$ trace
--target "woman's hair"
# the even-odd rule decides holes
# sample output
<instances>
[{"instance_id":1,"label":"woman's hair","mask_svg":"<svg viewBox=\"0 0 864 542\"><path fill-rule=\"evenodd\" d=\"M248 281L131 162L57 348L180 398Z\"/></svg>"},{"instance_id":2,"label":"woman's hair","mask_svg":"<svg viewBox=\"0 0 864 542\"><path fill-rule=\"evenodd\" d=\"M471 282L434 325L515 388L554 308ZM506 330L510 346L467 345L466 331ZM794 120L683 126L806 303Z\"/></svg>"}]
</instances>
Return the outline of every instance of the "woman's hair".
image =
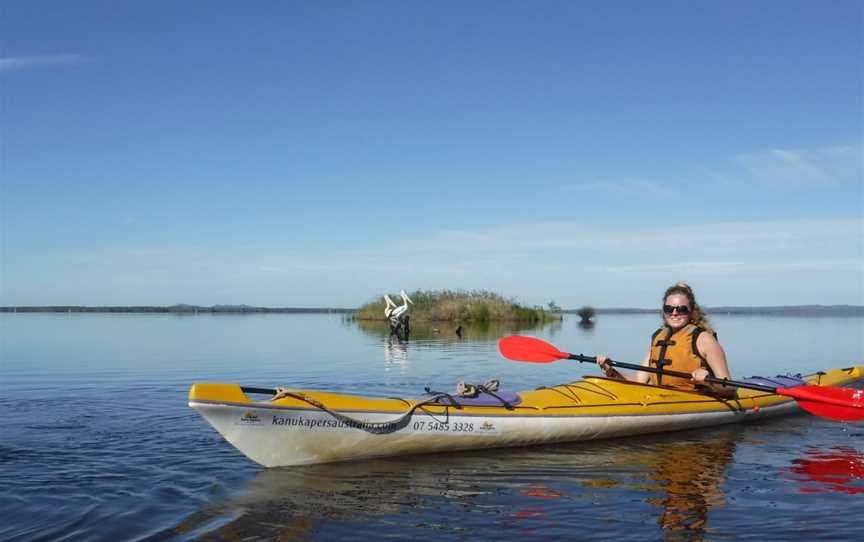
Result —
<instances>
[{"instance_id":1,"label":"woman's hair","mask_svg":"<svg viewBox=\"0 0 864 542\"><path fill-rule=\"evenodd\" d=\"M662 299L663 304L670 295L679 294L686 296L688 298L691 310L691 322L697 326L709 331L714 331L707 316L697 302L694 294L690 286L683 282L678 282L666 290Z\"/></svg>"}]
</instances>

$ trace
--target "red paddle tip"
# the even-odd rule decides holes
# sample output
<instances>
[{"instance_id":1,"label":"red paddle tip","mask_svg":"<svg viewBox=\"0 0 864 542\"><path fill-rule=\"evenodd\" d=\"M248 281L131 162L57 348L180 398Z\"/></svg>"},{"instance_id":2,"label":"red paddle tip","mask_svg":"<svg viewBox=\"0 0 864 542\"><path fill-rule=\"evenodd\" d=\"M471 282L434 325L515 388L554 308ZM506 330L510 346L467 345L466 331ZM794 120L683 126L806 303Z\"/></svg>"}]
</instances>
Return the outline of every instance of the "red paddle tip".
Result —
<instances>
[{"instance_id":1,"label":"red paddle tip","mask_svg":"<svg viewBox=\"0 0 864 542\"><path fill-rule=\"evenodd\" d=\"M790 388L777 388L776 393L794 398L802 409L815 415L837 421L855 421L864 420L864 390L825 386L804 385Z\"/></svg>"},{"instance_id":2,"label":"red paddle tip","mask_svg":"<svg viewBox=\"0 0 864 542\"><path fill-rule=\"evenodd\" d=\"M541 363L547 363L568 358L569 354L562 352L550 344L537 338L522 336L508 336L499 339L499 350L504 357L511 360L518 361Z\"/></svg>"}]
</instances>

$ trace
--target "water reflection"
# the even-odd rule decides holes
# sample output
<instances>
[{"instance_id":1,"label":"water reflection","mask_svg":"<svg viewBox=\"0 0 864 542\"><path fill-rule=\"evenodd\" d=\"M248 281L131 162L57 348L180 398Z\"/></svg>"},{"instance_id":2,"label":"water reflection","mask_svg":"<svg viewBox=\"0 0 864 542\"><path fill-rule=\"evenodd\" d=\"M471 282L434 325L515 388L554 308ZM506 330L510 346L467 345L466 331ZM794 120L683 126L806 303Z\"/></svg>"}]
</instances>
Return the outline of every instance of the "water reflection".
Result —
<instances>
[{"instance_id":1,"label":"water reflection","mask_svg":"<svg viewBox=\"0 0 864 542\"><path fill-rule=\"evenodd\" d=\"M808 448L804 457L793 460L792 465L787 470L800 485L799 492L807 493L840 492L850 494L864 494L864 453L854 448L847 446L836 446L825 451L812 447Z\"/></svg>"},{"instance_id":2,"label":"water reflection","mask_svg":"<svg viewBox=\"0 0 864 542\"><path fill-rule=\"evenodd\" d=\"M404 340L396 334L389 334L384 341L384 356L386 364L392 364L403 367L408 361L408 340Z\"/></svg>"},{"instance_id":3,"label":"water reflection","mask_svg":"<svg viewBox=\"0 0 864 542\"><path fill-rule=\"evenodd\" d=\"M489 341L496 341L506 335L542 330L549 333L553 338L562 326L562 320L558 320L542 324L518 322L490 322L471 324L460 324L445 322L434 322L412 321L410 334L408 340L413 341L417 340L426 341L433 340L438 343L450 343L464 341L478 342ZM387 337L391 335L390 325L385 321L371 320L354 320L359 329L372 336L379 337Z\"/></svg>"},{"instance_id":4,"label":"water reflection","mask_svg":"<svg viewBox=\"0 0 864 542\"><path fill-rule=\"evenodd\" d=\"M582 330L587 331L591 331L593 330L595 326L595 322L592 320L580 320L577 325Z\"/></svg>"},{"instance_id":5,"label":"water reflection","mask_svg":"<svg viewBox=\"0 0 864 542\"><path fill-rule=\"evenodd\" d=\"M710 510L726 503L720 487L739 436L724 431L704 440L680 441L663 437L648 441L627 439L611 443L592 443L414 457L262 470L238 497L193 515L175 529L176 533L190 533L197 529L210 530L204 539L241 539L250 532L263 539L306 539L312 531L318 540L349 533L358 539L365 528L370 535L412 539L430 536L424 529L433 524L445 531L452 528L442 525L451 514L459 513L460 529L483 529L503 518L514 529L497 537L503 540L518 540L522 534L568 525L572 530L576 513L598 519L628 516L628 521L618 523L622 536L631 535L632 522L651 525L667 539L699 539L708 532ZM649 507L633 506L640 501Z\"/></svg>"},{"instance_id":6,"label":"water reflection","mask_svg":"<svg viewBox=\"0 0 864 542\"><path fill-rule=\"evenodd\" d=\"M727 437L711 442L672 443L661 447L658 453L646 461L652 468L651 478L662 491L663 495L648 499L650 503L660 506L663 510L658 521L670 539L691 539L695 536L700 538L707 534L708 513L711 508L723 506L726 502L721 487L726 469L733 459L736 441Z\"/></svg>"}]
</instances>

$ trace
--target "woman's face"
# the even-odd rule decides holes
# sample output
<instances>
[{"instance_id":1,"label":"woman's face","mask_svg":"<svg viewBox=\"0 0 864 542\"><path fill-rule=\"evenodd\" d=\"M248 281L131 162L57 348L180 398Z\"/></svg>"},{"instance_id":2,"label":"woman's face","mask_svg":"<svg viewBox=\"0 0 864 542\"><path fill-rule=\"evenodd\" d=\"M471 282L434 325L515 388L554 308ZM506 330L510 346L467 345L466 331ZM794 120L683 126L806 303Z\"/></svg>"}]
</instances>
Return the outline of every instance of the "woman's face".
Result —
<instances>
[{"instance_id":1,"label":"woman's face","mask_svg":"<svg viewBox=\"0 0 864 542\"><path fill-rule=\"evenodd\" d=\"M687 325L690 321L692 316L692 309L688 297L682 294L675 293L668 296L665 300L663 310L664 322L674 330L680 329Z\"/></svg>"}]
</instances>

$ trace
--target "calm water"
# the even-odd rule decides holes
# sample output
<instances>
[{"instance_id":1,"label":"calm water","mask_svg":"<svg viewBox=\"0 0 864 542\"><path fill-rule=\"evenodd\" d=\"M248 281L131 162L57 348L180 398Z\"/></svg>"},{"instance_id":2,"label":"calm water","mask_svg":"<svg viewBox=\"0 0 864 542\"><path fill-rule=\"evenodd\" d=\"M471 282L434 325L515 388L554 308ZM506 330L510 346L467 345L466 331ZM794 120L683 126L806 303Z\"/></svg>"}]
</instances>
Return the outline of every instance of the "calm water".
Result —
<instances>
[{"instance_id":1,"label":"calm water","mask_svg":"<svg viewBox=\"0 0 864 542\"><path fill-rule=\"evenodd\" d=\"M382 329L363 329L334 315L174 316L168 315L0 314L0 540L352 540L385 538L408 540L711 540L860 540L864 498L864 423L842 424L804 415L766 423L601 442L438 455L266 470L247 460L186 406L186 394L192 381L226 381L268 387L279 385L361 392L375 395L420 394L425 386L449 392L459 380L481 383L495 376L509 389L522 389L565 382L597 370L569 361L539 365L504 361L497 353L495 340L513 329L467 329L461 340L449 329L417 328L407 344L387 340ZM714 320L735 377L805 371L864 363L864 318L823 318L715 316ZM521 330L575 353L606 353L621 361L640 361L656 316L600 315L593 330L581 329L573 319L540 330Z\"/></svg>"}]
</instances>

